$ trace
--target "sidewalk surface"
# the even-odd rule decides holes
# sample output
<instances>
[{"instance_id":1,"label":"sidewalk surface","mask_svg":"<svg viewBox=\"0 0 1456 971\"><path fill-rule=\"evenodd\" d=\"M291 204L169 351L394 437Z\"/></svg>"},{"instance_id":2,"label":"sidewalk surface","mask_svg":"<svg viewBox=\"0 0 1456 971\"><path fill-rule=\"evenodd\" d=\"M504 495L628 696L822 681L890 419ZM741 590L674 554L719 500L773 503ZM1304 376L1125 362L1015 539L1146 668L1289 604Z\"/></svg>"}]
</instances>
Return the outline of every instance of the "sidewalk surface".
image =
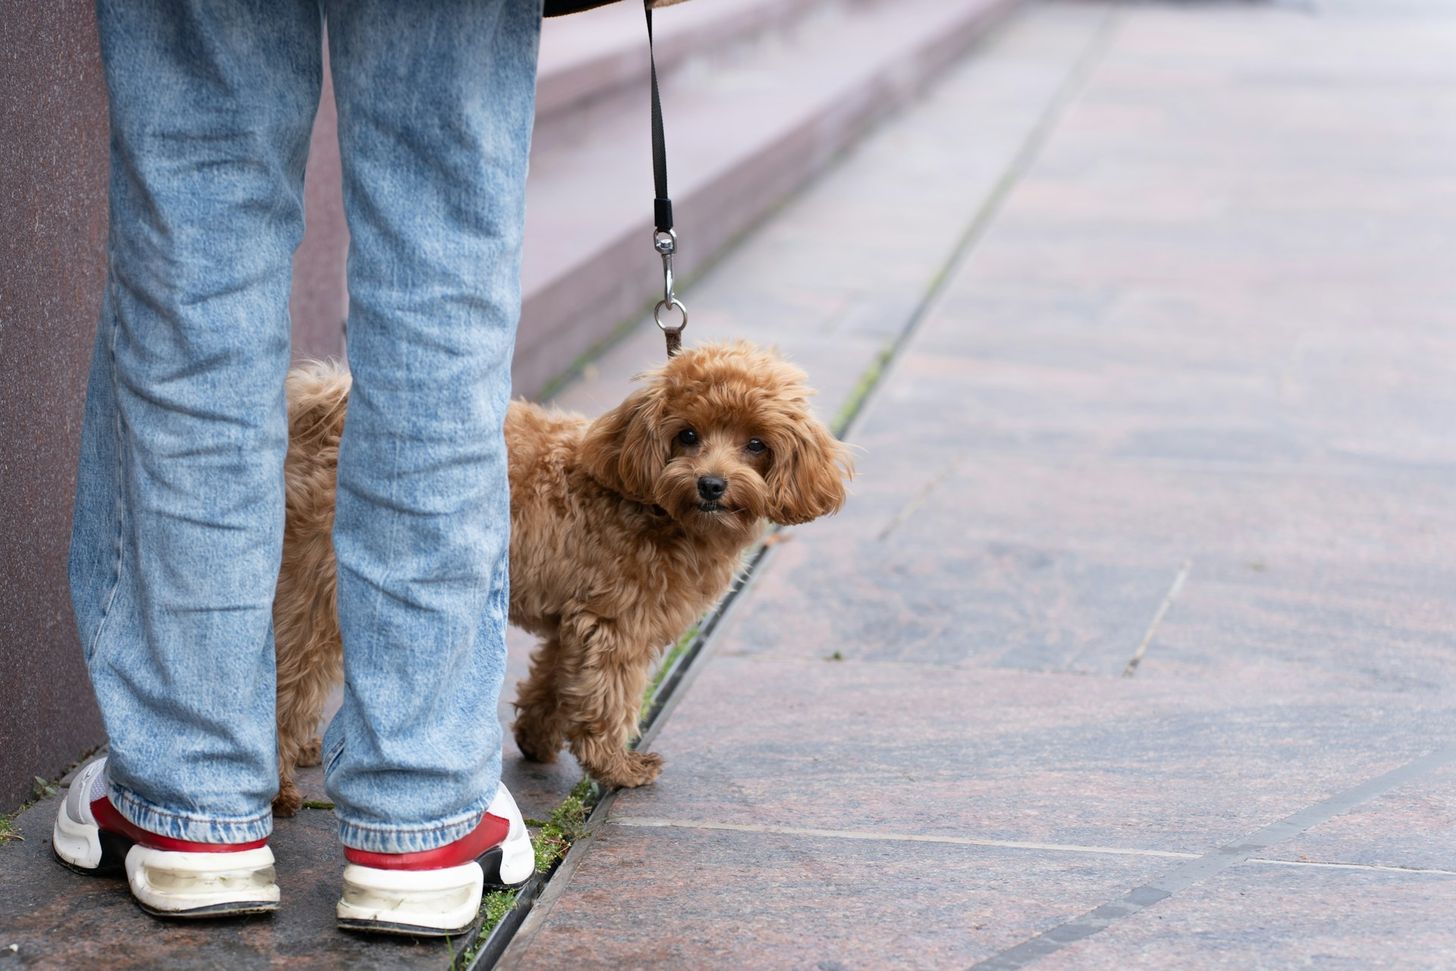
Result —
<instances>
[{"instance_id":1,"label":"sidewalk surface","mask_svg":"<svg viewBox=\"0 0 1456 971\"><path fill-rule=\"evenodd\" d=\"M1456 250L1456 21L1448 4L1043 5L1022 15L924 103L781 218L687 297L705 310L694 336L777 336L827 389L823 412L833 415L857 356L905 319L906 299L930 278L917 266L892 283L891 262L917 252L947 253L945 218L971 228L990 188L970 173L997 166L1004 192L852 429L862 475L843 515L789 532L738 600L652 747L668 760L656 786L619 795L572 872L540 903L506 959L509 967L926 968L1035 966L1049 968L1456 967L1456 694L1456 380ZM1021 157L1002 135L1020 128Z\"/></svg>"},{"instance_id":2,"label":"sidewalk surface","mask_svg":"<svg viewBox=\"0 0 1456 971\"><path fill-rule=\"evenodd\" d=\"M1456 7L1433 0L1310 0L1282 4L1034 2L687 289L692 340L744 338L777 345L809 371L829 420L863 406L849 430L861 474L840 516L785 531L726 613L650 744L668 763L655 786L619 793L530 914L501 965L516 968L1121 968L1456 967L1456 380ZM309 809L276 829L286 911L266 923L158 929L113 886L80 880L48 860L54 797L19 818L25 843L0 847L0 971L10 967L445 967L449 948L355 939L328 929L340 865L329 812ZM559 403L593 414L620 401L630 374L661 360L660 338L642 326L562 391ZM506 778L528 815L544 817L580 777L569 756L545 768L521 762L507 739ZM530 640L512 636L512 677L524 672Z\"/></svg>"}]
</instances>

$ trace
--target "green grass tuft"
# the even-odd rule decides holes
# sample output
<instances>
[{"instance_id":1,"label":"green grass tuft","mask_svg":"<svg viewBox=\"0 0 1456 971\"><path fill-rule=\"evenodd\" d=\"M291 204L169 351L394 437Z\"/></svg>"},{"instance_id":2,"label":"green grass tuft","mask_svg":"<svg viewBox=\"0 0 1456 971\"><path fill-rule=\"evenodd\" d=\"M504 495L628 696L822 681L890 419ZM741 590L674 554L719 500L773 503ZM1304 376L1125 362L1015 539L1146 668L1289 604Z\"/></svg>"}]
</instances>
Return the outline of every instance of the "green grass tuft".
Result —
<instances>
[{"instance_id":1,"label":"green grass tuft","mask_svg":"<svg viewBox=\"0 0 1456 971\"><path fill-rule=\"evenodd\" d=\"M582 834L586 819L595 801L593 787L589 778L583 777L563 801L551 813L547 820L541 821L533 840L537 872L545 874L561 860L574 841Z\"/></svg>"},{"instance_id":2,"label":"green grass tuft","mask_svg":"<svg viewBox=\"0 0 1456 971\"><path fill-rule=\"evenodd\" d=\"M517 890L496 890L485 893L482 902L482 920L481 937L482 941L493 930L513 907L517 897Z\"/></svg>"},{"instance_id":3,"label":"green grass tuft","mask_svg":"<svg viewBox=\"0 0 1456 971\"><path fill-rule=\"evenodd\" d=\"M480 950L496 927L514 907L518 896L518 890L488 890L483 896L480 910L481 920L478 933L470 947L454 955L450 965L451 971L463 971L471 966Z\"/></svg>"},{"instance_id":4,"label":"green grass tuft","mask_svg":"<svg viewBox=\"0 0 1456 971\"><path fill-rule=\"evenodd\" d=\"M677 661L698 636L700 632L700 626L695 624L676 641L663 657L644 693L641 718L644 722L650 714L655 700L663 682Z\"/></svg>"},{"instance_id":5,"label":"green grass tuft","mask_svg":"<svg viewBox=\"0 0 1456 971\"><path fill-rule=\"evenodd\" d=\"M836 436L842 436L850 423L861 408L869 394L879 382L886 367L894 356L895 344L891 342L881 350L862 374L848 397L830 425Z\"/></svg>"}]
</instances>

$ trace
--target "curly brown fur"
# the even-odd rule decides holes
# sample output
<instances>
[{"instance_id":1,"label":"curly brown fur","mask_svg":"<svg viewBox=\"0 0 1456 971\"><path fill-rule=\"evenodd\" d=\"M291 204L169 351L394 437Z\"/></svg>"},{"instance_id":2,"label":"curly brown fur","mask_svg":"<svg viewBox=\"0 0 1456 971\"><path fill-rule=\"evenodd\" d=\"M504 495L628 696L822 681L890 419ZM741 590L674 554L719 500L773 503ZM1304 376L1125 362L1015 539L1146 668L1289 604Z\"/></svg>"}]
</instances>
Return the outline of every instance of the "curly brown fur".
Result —
<instances>
[{"instance_id":1,"label":"curly brown fur","mask_svg":"<svg viewBox=\"0 0 1456 971\"><path fill-rule=\"evenodd\" d=\"M638 786L656 779L661 757L629 750L653 659L725 592L764 522L801 523L839 510L851 470L847 452L810 413L804 374L778 357L743 342L687 349L656 370L618 407L594 421L517 401L510 406L505 423L511 493L510 621L542 638L516 698L515 740L526 758L551 762L565 743L590 774L607 785ZM336 461L350 381L345 371L315 364L289 375L290 443L286 468L287 524L275 615L277 637L280 788L274 811L288 815L301 802L291 774L301 755L317 754L314 733L325 697L341 673L331 532ZM726 488L716 502L703 498L698 481L704 477L721 479Z\"/></svg>"}]
</instances>

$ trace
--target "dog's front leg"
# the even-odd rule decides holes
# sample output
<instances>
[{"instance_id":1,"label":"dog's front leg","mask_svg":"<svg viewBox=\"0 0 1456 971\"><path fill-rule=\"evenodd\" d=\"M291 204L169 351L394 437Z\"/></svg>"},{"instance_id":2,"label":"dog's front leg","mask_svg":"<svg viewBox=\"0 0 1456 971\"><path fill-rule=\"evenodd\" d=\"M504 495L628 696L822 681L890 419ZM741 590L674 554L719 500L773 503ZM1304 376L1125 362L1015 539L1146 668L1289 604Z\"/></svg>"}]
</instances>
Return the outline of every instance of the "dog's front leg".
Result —
<instances>
[{"instance_id":1,"label":"dog's front leg","mask_svg":"<svg viewBox=\"0 0 1456 971\"><path fill-rule=\"evenodd\" d=\"M638 719L652 654L624 637L611 622L593 618L563 628L562 662L558 671L558 705L565 720L569 747L583 768L601 783L616 787L635 787L654 782L663 768L661 755L633 751L627 747L637 732Z\"/></svg>"}]
</instances>

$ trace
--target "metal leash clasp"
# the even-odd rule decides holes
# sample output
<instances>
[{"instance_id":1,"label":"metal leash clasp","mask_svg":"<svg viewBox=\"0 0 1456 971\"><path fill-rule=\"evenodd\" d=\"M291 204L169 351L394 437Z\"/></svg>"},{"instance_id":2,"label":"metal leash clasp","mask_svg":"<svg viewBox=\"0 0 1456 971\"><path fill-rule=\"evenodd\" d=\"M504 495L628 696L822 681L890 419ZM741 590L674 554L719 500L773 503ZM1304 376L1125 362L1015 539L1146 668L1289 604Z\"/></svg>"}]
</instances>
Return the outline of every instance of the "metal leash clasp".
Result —
<instances>
[{"instance_id":1,"label":"metal leash clasp","mask_svg":"<svg viewBox=\"0 0 1456 971\"><path fill-rule=\"evenodd\" d=\"M687 307L674 294L673 256L676 249L676 234L671 231L657 230L654 234L654 248L662 258L664 279L663 299L657 303L653 311L654 321L665 336L668 357L675 355L681 346L681 333L686 327L688 319ZM676 309L681 316L681 320L674 326L664 319L664 314Z\"/></svg>"}]
</instances>

